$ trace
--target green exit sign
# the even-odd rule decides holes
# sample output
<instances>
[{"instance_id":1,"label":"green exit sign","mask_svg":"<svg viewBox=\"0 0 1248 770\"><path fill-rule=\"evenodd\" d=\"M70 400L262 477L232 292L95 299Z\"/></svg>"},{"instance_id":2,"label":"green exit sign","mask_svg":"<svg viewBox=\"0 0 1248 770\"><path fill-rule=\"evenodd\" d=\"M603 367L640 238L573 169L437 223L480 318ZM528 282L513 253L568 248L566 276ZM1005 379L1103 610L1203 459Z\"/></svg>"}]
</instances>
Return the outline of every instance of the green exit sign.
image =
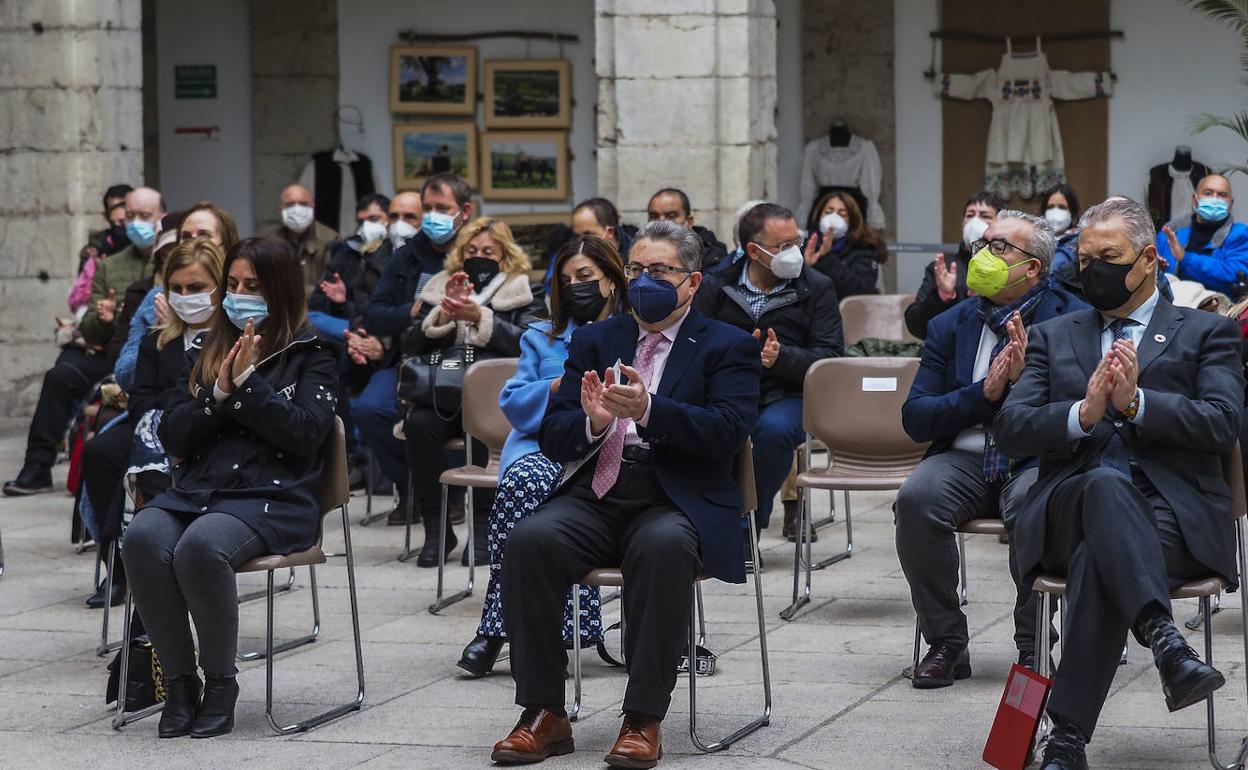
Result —
<instances>
[{"instance_id":1,"label":"green exit sign","mask_svg":"<svg viewBox=\"0 0 1248 770\"><path fill-rule=\"evenodd\" d=\"M215 65L178 65L174 66L175 74L175 99L217 99L217 74Z\"/></svg>"}]
</instances>

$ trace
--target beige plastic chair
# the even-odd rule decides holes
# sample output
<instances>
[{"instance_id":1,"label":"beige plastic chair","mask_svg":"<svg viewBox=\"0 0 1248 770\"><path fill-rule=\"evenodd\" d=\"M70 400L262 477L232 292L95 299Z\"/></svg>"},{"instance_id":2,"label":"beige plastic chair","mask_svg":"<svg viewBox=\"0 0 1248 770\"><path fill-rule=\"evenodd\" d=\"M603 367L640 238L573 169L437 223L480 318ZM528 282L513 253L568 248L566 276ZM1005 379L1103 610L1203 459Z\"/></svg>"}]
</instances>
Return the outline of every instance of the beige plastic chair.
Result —
<instances>
[{"instance_id":1,"label":"beige plastic chair","mask_svg":"<svg viewBox=\"0 0 1248 770\"><path fill-rule=\"evenodd\" d=\"M802 606L810 602L812 572L851 557L853 548L850 491L897 490L921 460L928 444L916 444L903 430L900 413L920 364L918 358L828 358L812 365L806 374L803 391L803 426L806 433L803 467L808 469L798 475L799 509L798 536L795 546L792 604L780 613L782 618L790 621ZM813 562L810 493L813 489L840 490L844 492L846 549L817 563ZM826 445L828 461L826 468L811 468L810 448L813 439ZM805 575L804 592L800 585L803 571Z\"/></svg>"},{"instance_id":2,"label":"beige plastic chair","mask_svg":"<svg viewBox=\"0 0 1248 770\"><path fill-rule=\"evenodd\" d=\"M855 295L841 300L840 305L844 343L847 347L855 344L863 339L870 338L907 342L920 341L908 332L904 320L904 312L914 299L912 294L894 294L890 295Z\"/></svg>"},{"instance_id":3,"label":"beige plastic chair","mask_svg":"<svg viewBox=\"0 0 1248 770\"><path fill-rule=\"evenodd\" d=\"M322 450L323 467L318 498L320 517L315 544L306 550L286 555L268 555L255 558L240 566L236 573L267 572L267 607L266 644L263 656L266 662L266 716L272 729L279 734L304 731L361 708L365 691L358 603L348 512L349 492L345 430L340 418L335 417L334 427ZM315 641L319 632L320 620L315 565L326 563L329 556L345 557L347 571L357 678L357 692L354 700L301 721L284 726L278 724L273 713L273 662L275 654ZM311 634L278 644L274 644L275 571L304 566L309 570L314 619L314 628ZM158 711L164 706L160 703L138 712L125 712L124 684L127 680L129 655L123 655L119 680L121 684L116 715L112 723L114 729ZM345 551L341 554L326 554L322 547L325 517L336 510L340 511ZM123 634L123 649L130 649L131 596L128 589Z\"/></svg>"},{"instance_id":4,"label":"beige plastic chair","mask_svg":"<svg viewBox=\"0 0 1248 770\"><path fill-rule=\"evenodd\" d=\"M1223 474L1231 492L1238 554L1237 570L1240 584L1248 577L1248 556L1245 551L1245 516L1248 512L1241 448L1238 441L1231 452L1223 457ZM1051 615L1051 603L1055 597L1060 606L1066 592L1066 580L1063 576L1039 575L1033 583L1033 590L1040 594L1040 601L1037 611L1037 629L1035 657L1039 675L1050 677L1050 623L1045 622ZM1204 628L1205 662L1213 666L1211 599L1230 588L1222 577L1215 576L1184 583L1171 592L1171 599L1198 599ZM1235 760L1230 763L1221 763L1216 750L1215 699L1212 693L1206 702L1208 755L1211 765L1218 770L1236 770L1244 767L1248 757L1248 738L1243 740ZM1239 663L1248 663L1248 610L1241 613L1244 659ZM1046 714L1039 731L1043 734L1051 727Z\"/></svg>"},{"instance_id":5,"label":"beige plastic chair","mask_svg":"<svg viewBox=\"0 0 1248 770\"><path fill-rule=\"evenodd\" d=\"M442 485L437 586L434 603L429 606L429 612L435 614L444 608L472 595L475 575L474 521L472 488L497 488L500 471L499 458L512 427L498 404L503 385L515 374L518 358L486 359L474 363L464 375L462 405L466 464L443 472L438 480ZM468 568L468 582L466 588L450 596L444 597L444 577L446 557L445 541L448 528L448 499L450 486L468 487L465 501L466 541ZM483 464L473 464L472 444L475 439L485 445L488 455ZM407 556L411 556L410 547Z\"/></svg>"},{"instance_id":6,"label":"beige plastic chair","mask_svg":"<svg viewBox=\"0 0 1248 770\"><path fill-rule=\"evenodd\" d=\"M695 579L693 603L690 615L688 645L690 664L688 668L690 699L690 735L693 745L705 753L716 752L727 748L744 737L769 724L772 702L763 593L759 569L752 569L753 577L763 681L764 706L762 714L723 738L708 743L702 739L697 730L696 666L693 659L699 640L698 625L702 623L700 582L710 578L702 574ZM742 516L748 526L752 563L757 565L759 557L754 514L757 504L751 443L748 439L738 454L736 474L742 497ZM591 571L583 577L579 584L572 587L572 596L578 595L580 585L624 588L624 578L620 568L602 568ZM580 645L574 644L571 656L574 682L574 704L568 711L570 720L575 722L581 708L582 690L582 675ZM573 640L580 640L579 612L573 612Z\"/></svg>"}]
</instances>

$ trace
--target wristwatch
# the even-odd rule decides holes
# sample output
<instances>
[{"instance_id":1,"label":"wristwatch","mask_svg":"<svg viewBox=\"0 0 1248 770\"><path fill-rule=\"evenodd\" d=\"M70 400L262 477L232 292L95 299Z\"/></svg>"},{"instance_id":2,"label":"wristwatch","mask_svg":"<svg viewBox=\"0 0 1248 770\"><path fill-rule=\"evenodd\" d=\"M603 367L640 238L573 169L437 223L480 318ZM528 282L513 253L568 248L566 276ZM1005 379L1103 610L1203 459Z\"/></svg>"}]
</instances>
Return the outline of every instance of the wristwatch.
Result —
<instances>
[{"instance_id":1,"label":"wristwatch","mask_svg":"<svg viewBox=\"0 0 1248 770\"><path fill-rule=\"evenodd\" d=\"M1125 410L1123 410L1123 415L1129 420L1134 421L1138 413L1142 394L1141 390L1137 388L1134 398Z\"/></svg>"}]
</instances>

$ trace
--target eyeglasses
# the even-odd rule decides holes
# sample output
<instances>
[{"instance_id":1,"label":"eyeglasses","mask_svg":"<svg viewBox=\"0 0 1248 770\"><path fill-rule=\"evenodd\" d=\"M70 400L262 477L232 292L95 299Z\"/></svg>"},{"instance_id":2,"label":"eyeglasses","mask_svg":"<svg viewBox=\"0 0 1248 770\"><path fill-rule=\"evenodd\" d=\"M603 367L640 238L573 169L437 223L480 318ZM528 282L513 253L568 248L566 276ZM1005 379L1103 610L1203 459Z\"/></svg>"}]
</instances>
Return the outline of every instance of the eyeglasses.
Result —
<instances>
[{"instance_id":1,"label":"eyeglasses","mask_svg":"<svg viewBox=\"0 0 1248 770\"><path fill-rule=\"evenodd\" d=\"M971 245L971 249L972 253L977 253L986 246L993 255L1000 257L1004 256L1010 247L1034 259L1038 259L1035 255L1003 239L998 238L989 240L981 239L974 241Z\"/></svg>"},{"instance_id":2,"label":"eyeglasses","mask_svg":"<svg viewBox=\"0 0 1248 770\"><path fill-rule=\"evenodd\" d=\"M647 273L653 278L659 280L666 280L670 275L677 274L688 274L693 271L687 269L674 267L662 263L647 265L642 265L638 263L630 263L624 267L626 276L631 280L639 278L643 272Z\"/></svg>"}]
</instances>

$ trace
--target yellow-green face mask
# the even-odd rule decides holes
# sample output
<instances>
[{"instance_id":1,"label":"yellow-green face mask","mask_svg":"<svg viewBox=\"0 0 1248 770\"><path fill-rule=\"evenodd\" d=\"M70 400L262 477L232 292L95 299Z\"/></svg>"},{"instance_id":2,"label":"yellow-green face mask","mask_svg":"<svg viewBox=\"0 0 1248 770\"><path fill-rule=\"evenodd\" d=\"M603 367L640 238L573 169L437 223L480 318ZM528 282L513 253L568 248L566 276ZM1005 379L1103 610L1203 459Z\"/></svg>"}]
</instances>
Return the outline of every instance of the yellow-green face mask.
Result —
<instances>
[{"instance_id":1,"label":"yellow-green face mask","mask_svg":"<svg viewBox=\"0 0 1248 770\"><path fill-rule=\"evenodd\" d=\"M992 253L986 244L970 259L967 275L967 287L980 296L991 297L1006 289L1026 281L1026 276L1009 283L1009 274L1012 269L1027 265L1031 259L1011 266L1002 258Z\"/></svg>"}]
</instances>

